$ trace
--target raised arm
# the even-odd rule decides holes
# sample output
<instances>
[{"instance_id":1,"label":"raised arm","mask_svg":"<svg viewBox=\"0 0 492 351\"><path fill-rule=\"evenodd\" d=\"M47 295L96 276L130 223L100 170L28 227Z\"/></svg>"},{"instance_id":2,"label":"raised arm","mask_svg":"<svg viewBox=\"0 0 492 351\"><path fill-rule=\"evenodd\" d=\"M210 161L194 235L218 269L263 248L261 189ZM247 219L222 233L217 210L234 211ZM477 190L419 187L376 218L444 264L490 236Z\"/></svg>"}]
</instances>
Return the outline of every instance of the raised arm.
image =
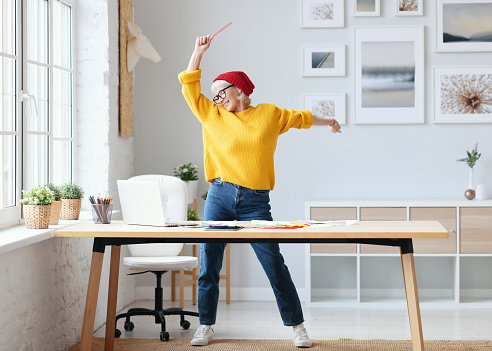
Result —
<instances>
[{"instance_id":1,"label":"raised arm","mask_svg":"<svg viewBox=\"0 0 492 351\"><path fill-rule=\"evenodd\" d=\"M322 118L313 114L313 125L328 125L330 129L331 132L336 133L341 133L340 128L341 130L341 128L338 122L333 118Z\"/></svg>"},{"instance_id":2,"label":"raised arm","mask_svg":"<svg viewBox=\"0 0 492 351\"><path fill-rule=\"evenodd\" d=\"M187 72L191 72L195 71L199 69L201 60L204 53L210 46L212 39L211 35L206 35L208 36L197 37L194 51L190 59L189 64L187 70Z\"/></svg>"}]
</instances>

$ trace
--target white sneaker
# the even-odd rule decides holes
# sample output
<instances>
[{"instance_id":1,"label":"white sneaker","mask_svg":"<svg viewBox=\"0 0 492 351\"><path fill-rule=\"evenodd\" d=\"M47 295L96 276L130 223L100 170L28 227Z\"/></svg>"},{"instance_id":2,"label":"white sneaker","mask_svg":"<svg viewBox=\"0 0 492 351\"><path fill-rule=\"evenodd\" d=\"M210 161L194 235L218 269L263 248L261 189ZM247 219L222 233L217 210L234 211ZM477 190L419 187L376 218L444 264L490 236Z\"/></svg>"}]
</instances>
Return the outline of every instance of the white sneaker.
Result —
<instances>
[{"instance_id":1,"label":"white sneaker","mask_svg":"<svg viewBox=\"0 0 492 351\"><path fill-rule=\"evenodd\" d=\"M189 343L193 346L204 346L208 345L208 343L214 340L213 334L214 332L211 325L200 325L200 326L195 333L193 339Z\"/></svg>"},{"instance_id":2,"label":"white sneaker","mask_svg":"<svg viewBox=\"0 0 492 351\"><path fill-rule=\"evenodd\" d=\"M305 328L303 327L296 327L298 328L294 328L294 344L296 347L303 348L309 348L312 346L312 342L309 337Z\"/></svg>"}]
</instances>

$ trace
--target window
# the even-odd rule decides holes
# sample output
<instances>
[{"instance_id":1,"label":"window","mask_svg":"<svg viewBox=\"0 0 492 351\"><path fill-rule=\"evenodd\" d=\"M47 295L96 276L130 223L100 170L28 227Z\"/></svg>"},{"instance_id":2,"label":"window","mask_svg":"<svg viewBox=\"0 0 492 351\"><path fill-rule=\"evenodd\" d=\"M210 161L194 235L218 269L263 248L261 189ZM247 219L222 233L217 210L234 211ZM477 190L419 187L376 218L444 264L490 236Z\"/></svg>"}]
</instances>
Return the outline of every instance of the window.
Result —
<instances>
[{"instance_id":1,"label":"window","mask_svg":"<svg viewBox=\"0 0 492 351\"><path fill-rule=\"evenodd\" d=\"M73 119L73 59L72 6L71 2L55 0L3 0L0 6L0 16L2 20L0 31L0 74L2 83L0 87L0 115L1 119L0 134L0 157L2 169L0 176L3 186L0 191L0 225L20 219L20 206L21 190L52 182L58 185L72 179Z\"/></svg>"}]
</instances>

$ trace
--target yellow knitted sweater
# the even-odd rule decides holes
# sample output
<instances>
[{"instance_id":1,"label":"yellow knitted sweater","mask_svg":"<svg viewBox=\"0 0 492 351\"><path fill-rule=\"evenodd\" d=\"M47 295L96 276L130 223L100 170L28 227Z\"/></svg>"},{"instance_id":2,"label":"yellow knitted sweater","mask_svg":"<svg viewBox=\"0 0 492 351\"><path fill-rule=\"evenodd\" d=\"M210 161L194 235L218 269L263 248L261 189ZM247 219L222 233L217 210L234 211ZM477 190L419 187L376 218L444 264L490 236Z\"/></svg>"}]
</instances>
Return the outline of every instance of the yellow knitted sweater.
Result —
<instances>
[{"instance_id":1,"label":"yellow knitted sweater","mask_svg":"<svg viewBox=\"0 0 492 351\"><path fill-rule=\"evenodd\" d=\"M308 128L312 126L313 119L310 111L287 110L283 108L279 108L272 104L261 104L255 107L250 106L247 110L236 113L229 112L224 108L217 105L202 94L200 82L201 69L189 73L185 71L179 74L179 79L182 84L182 92L189 106L202 125L204 152L204 162L206 181L211 182L216 178L255 190L273 190L275 181L274 166L274 153L276 148L278 136L293 128Z\"/></svg>"}]
</instances>

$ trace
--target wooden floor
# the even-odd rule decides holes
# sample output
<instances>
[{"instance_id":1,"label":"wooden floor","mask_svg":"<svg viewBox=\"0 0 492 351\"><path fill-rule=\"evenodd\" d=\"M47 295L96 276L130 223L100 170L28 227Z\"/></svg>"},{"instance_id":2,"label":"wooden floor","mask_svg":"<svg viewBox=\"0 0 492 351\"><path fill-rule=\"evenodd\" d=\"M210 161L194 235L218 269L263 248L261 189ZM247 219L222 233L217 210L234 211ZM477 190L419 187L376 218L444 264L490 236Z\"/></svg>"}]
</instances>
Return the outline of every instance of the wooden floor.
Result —
<instances>
[{"instance_id":1,"label":"wooden floor","mask_svg":"<svg viewBox=\"0 0 492 351\"><path fill-rule=\"evenodd\" d=\"M337 339L341 338L364 339L389 339L394 340L411 339L408 316L406 308L388 309L330 309L304 308L305 325L312 339ZM283 326L275 302L252 302L232 301L228 306L224 301L220 301L218 311L217 322L214 328L216 338L237 339L287 339L292 337L292 328ZM492 340L492 309L440 309L430 308L421 310L424 340ZM131 317L136 327L132 332L125 332L123 326L123 320L120 320L117 327L122 331L122 338L159 338L160 326L155 324L153 317L143 316ZM187 317L192 327L188 330L183 330L179 325L179 317L171 316L166 319L167 325L171 338L191 338L199 324L197 317ZM124 311L131 307L143 307L152 308L153 301L138 301L127 307ZM95 332L95 336L104 337L105 325ZM197 307L185 302L185 310L197 311ZM164 301L165 307L177 307L177 302Z\"/></svg>"}]
</instances>

